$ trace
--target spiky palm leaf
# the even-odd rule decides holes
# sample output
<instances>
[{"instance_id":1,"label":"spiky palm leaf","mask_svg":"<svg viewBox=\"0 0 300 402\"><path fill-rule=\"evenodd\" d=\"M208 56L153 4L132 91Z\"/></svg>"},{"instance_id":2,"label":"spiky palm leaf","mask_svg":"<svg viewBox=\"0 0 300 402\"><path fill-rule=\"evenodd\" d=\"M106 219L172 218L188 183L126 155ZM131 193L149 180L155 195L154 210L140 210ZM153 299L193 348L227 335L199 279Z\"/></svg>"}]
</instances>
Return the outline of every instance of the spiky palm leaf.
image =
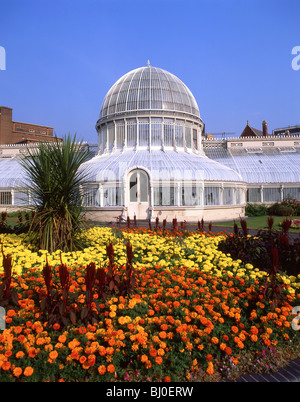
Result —
<instances>
[{"instance_id":1,"label":"spiky palm leaf","mask_svg":"<svg viewBox=\"0 0 300 402\"><path fill-rule=\"evenodd\" d=\"M76 136L72 139L69 134L62 143L56 139L53 143L41 143L37 150L29 151L29 156L23 159L21 163L26 172L30 192L35 210L34 218L33 218L29 232L30 239L35 242L40 249L45 249L51 252L59 249L65 251L71 251L79 247L79 239L78 235L81 230L83 222L82 214L83 210L81 191L86 174L80 166L91 157L90 152L79 143L76 142Z\"/></svg>"}]
</instances>

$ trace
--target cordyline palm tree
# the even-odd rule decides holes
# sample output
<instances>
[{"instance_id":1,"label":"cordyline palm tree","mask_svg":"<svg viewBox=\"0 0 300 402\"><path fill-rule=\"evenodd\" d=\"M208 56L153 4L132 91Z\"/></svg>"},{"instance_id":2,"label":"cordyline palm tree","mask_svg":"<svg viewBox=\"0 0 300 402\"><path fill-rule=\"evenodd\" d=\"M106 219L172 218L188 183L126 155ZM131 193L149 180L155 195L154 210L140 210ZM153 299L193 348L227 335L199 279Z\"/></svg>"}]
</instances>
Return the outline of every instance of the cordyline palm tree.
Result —
<instances>
[{"instance_id":1,"label":"cordyline palm tree","mask_svg":"<svg viewBox=\"0 0 300 402\"><path fill-rule=\"evenodd\" d=\"M53 143L41 143L37 149L29 152L29 156L21 160L21 164L25 170L29 186L29 190L34 208L33 215L29 231L29 239L40 249L44 249L50 252L57 250L68 251L72 251L81 247L80 234L84 222L83 215L83 207L81 190L86 174L80 166L91 157L90 151L83 147L81 143L76 142L76 136L72 139L68 134L61 143L57 138Z\"/></svg>"}]
</instances>

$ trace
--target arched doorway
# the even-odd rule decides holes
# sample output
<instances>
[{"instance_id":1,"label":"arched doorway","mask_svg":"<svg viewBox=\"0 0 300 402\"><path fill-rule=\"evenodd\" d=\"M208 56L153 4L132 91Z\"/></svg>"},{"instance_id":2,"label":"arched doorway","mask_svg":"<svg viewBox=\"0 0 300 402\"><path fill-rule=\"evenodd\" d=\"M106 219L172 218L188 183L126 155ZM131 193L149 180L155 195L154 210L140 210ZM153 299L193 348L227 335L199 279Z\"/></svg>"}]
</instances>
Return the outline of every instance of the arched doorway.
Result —
<instances>
[{"instance_id":1,"label":"arched doorway","mask_svg":"<svg viewBox=\"0 0 300 402\"><path fill-rule=\"evenodd\" d=\"M134 214L136 215L136 219L148 219L149 205L149 178L147 173L143 170L139 169L136 169L129 173L129 177L128 186L129 184L128 193L128 216L132 219L134 218Z\"/></svg>"}]
</instances>

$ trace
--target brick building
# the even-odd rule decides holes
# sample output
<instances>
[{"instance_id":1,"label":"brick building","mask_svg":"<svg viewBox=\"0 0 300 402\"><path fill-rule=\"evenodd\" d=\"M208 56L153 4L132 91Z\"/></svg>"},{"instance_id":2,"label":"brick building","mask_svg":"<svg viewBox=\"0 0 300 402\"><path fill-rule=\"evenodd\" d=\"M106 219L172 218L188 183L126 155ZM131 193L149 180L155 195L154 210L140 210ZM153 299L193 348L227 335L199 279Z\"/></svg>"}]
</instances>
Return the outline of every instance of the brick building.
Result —
<instances>
[{"instance_id":1,"label":"brick building","mask_svg":"<svg viewBox=\"0 0 300 402\"><path fill-rule=\"evenodd\" d=\"M252 127L249 125L249 121L247 121L247 124L240 137L263 137L269 136L268 135L267 121L266 123L265 119L262 123L262 131Z\"/></svg>"},{"instance_id":2,"label":"brick building","mask_svg":"<svg viewBox=\"0 0 300 402\"><path fill-rule=\"evenodd\" d=\"M53 135L53 128L51 127L40 125L28 123L13 121L12 118L12 108L0 106L0 144L15 144L45 142L50 142L54 141L55 137Z\"/></svg>"}]
</instances>

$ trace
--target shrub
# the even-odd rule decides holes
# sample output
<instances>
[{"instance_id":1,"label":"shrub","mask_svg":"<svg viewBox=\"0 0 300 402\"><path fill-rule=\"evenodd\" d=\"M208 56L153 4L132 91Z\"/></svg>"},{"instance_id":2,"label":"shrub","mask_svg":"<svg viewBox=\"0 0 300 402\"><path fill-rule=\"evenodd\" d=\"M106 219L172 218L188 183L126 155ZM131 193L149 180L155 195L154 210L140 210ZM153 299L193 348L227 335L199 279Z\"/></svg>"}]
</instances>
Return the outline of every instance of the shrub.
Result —
<instances>
[{"instance_id":1,"label":"shrub","mask_svg":"<svg viewBox=\"0 0 300 402\"><path fill-rule=\"evenodd\" d=\"M251 217L258 216L262 216L267 215L268 211L268 209L265 205L261 204L260 205L247 203L245 210L246 215Z\"/></svg>"}]
</instances>

